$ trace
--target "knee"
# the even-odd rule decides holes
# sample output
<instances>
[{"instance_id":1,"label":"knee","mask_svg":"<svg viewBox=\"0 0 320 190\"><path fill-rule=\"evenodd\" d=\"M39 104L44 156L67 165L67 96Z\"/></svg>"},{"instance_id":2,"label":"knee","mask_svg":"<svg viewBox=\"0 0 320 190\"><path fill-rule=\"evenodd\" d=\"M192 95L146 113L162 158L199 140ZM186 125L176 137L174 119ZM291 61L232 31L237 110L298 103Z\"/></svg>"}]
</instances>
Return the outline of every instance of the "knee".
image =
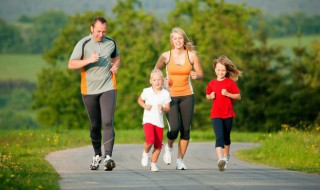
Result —
<instances>
[{"instance_id":1,"label":"knee","mask_svg":"<svg viewBox=\"0 0 320 190\"><path fill-rule=\"evenodd\" d=\"M223 136L216 135L216 143L215 147L222 147L223 149L224 145L225 145Z\"/></svg>"},{"instance_id":2,"label":"knee","mask_svg":"<svg viewBox=\"0 0 320 190\"><path fill-rule=\"evenodd\" d=\"M189 140L190 138L190 130L186 130L188 131L184 131L183 134L182 132L180 138L183 140Z\"/></svg>"},{"instance_id":3,"label":"knee","mask_svg":"<svg viewBox=\"0 0 320 190\"><path fill-rule=\"evenodd\" d=\"M103 128L104 127L112 127L113 125L113 120L110 118L104 118L102 121Z\"/></svg>"},{"instance_id":4,"label":"knee","mask_svg":"<svg viewBox=\"0 0 320 190\"><path fill-rule=\"evenodd\" d=\"M153 137L147 137L145 143L146 141L146 144L150 145L154 144L155 140Z\"/></svg>"},{"instance_id":5,"label":"knee","mask_svg":"<svg viewBox=\"0 0 320 190\"><path fill-rule=\"evenodd\" d=\"M177 138L179 131L177 130L170 130L172 131L168 131L167 134L167 138L171 140L175 140Z\"/></svg>"}]
</instances>

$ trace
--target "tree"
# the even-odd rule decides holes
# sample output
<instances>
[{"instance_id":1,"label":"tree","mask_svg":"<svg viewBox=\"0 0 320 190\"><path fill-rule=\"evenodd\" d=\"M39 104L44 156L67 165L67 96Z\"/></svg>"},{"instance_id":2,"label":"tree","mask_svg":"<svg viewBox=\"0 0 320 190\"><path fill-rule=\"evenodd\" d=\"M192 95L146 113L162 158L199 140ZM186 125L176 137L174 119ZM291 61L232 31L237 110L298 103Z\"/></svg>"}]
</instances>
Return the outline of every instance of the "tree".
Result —
<instances>
[{"instance_id":1,"label":"tree","mask_svg":"<svg viewBox=\"0 0 320 190\"><path fill-rule=\"evenodd\" d=\"M306 48L299 46L294 48L296 58L293 63L291 73L291 77L292 81L291 86L291 92L289 96L291 104L290 109L290 116L287 122L290 126L305 127L314 124L320 126L320 110L319 106L320 98L319 94L320 92L320 82L319 84L320 76L320 42L314 42L311 49L307 50Z\"/></svg>"},{"instance_id":2,"label":"tree","mask_svg":"<svg viewBox=\"0 0 320 190\"><path fill-rule=\"evenodd\" d=\"M67 17L65 13L60 11L49 11L33 18L32 23L33 26L28 40L28 47L27 51L33 53L42 53L46 50L51 48L54 40L59 34L61 32L61 28L65 25L67 21Z\"/></svg>"},{"instance_id":3,"label":"tree","mask_svg":"<svg viewBox=\"0 0 320 190\"><path fill-rule=\"evenodd\" d=\"M259 41L258 45L247 48L242 52L241 59L247 61L243 66L243 70L244 74L242 80L238 80L241 87L242 100L238 104L236 108L236 113L240 113L237 120L240 130L259 131L263 131L267 132L279 130L282 123L283 119L287 117L289 106L288 98L286 91L288 88L287 84L288 80L288 72L286 72L290 63L288 58L282 55L282 48L277 46L269 47L267 43L267 33L264 27L264 23L263 22L260 29L256 34Z\"/></svg>"},{"instance_id":4,"label":"tree","mask_svg":"<svg viewBox=\"0 0 320 190\"><path fill-rule=\"evenodd\" d=\"M21 47L16 44L20 44L19 45L23 44L22 38L20 35L18 28L12 25L8 24L0 18L0 53L12 53L12 52L16 53L20 51L21 49Z\"/></svg>"}]
</instances>

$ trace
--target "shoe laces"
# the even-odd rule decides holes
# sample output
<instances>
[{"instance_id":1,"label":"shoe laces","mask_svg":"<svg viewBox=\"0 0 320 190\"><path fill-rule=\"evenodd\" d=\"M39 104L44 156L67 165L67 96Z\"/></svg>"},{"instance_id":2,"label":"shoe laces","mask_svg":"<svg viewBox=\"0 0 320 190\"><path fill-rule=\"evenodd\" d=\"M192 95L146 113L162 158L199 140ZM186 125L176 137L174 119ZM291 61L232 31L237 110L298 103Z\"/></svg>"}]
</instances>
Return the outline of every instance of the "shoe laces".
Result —
<instances>
[{"instance_id":1,"label":"shoe laces","mask_svg":"<svg viewBox=\"0 0 320 190\"><path fill-rule=\"evenodd\" d=\"M93 157L93 163L94 165L99 164L100 159L101 159L99 155L95 155L97 156Z\"/></svg>"}]
</instances>

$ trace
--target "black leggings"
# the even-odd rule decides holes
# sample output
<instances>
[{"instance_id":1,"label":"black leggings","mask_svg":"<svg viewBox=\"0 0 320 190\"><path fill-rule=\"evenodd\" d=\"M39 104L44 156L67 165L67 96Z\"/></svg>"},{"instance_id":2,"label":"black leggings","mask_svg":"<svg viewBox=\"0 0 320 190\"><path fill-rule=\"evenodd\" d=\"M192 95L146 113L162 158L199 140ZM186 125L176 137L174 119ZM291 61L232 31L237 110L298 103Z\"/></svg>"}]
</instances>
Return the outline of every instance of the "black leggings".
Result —
<instances>
[{"instance_id":1,"label":"black leggings","mask_svg":"<svg viewBox=\"0 0 320 190\"><path fill-rule=\"evenodd\" d=\"M101 141L102 137L101 130L101 126L103 126L103 142L105 154L106 155L112 156L112 153L114 144L114 140L115 134L113 125L114 115L116 103L116 90L112 90L100 94L90 95L82 95L82 98L87 111L90 122L90 135L95 154L102 156L101 147Z\"/></svg>"},{"instance_id":2,"label":"black leggings","mask_svg":"<svg viewBox=\"0 0 320 190\"><path fill-rule=\"evenodd\" d=\"M175 97L171 97L172 101L170 103L170 112L166 115L168 120L169 129L167 133L167 138L171 140L175 140L177 137L180 130L180 139L187 140L191 139L190 138L190 132L193 115L194 107L194 95L189 95L187 96Z\"/></svg>"},{"instance_id":3,"label":"black leggings","mask_svg":"<svg viewBox=\"0 0 320 190\"><path fill-rule=\"evenodd\" d=\"M220 147L224 148L225 145L228 145L227 146L231 144L231 141L230 136L232 128L233 119L232 117L230 118L223 119L219 118L213 118L212 121L213 128L216 138L216 143L215 147Z\"/></svg>"}]
</instances>

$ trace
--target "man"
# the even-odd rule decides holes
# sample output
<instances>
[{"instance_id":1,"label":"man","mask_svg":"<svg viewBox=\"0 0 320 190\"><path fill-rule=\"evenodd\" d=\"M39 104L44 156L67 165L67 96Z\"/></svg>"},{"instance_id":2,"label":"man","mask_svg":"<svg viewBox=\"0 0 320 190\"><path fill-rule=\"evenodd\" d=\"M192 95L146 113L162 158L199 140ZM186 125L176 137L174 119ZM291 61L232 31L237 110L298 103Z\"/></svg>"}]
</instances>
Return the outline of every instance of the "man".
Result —
<instances>
[{"instance_id":1,"label":"man","mask_svg":"<svg viewBox=\"0 0 320 190\"><path fill-rule=\"evenodd\" d=\"M114 143L114 139L115 135L113 123L116 101L117 87L115 74L117 73L120 62L120 53L114 40L105 36L108 25L106 20L102 17L98 17L92 20L90 29L92 34L83 38L76 44L70 58L68 65L68 69L81 69L81 91L82 97L90 122L90 135L94 151L94 155L90 167L91 170L97 170L102 159L101 143L102 137L101 130L101 126L103 126L103 130L104 160L105 170L110 171L116 166L112 158L112 154Z\"/></svg>"}]
</instances>

